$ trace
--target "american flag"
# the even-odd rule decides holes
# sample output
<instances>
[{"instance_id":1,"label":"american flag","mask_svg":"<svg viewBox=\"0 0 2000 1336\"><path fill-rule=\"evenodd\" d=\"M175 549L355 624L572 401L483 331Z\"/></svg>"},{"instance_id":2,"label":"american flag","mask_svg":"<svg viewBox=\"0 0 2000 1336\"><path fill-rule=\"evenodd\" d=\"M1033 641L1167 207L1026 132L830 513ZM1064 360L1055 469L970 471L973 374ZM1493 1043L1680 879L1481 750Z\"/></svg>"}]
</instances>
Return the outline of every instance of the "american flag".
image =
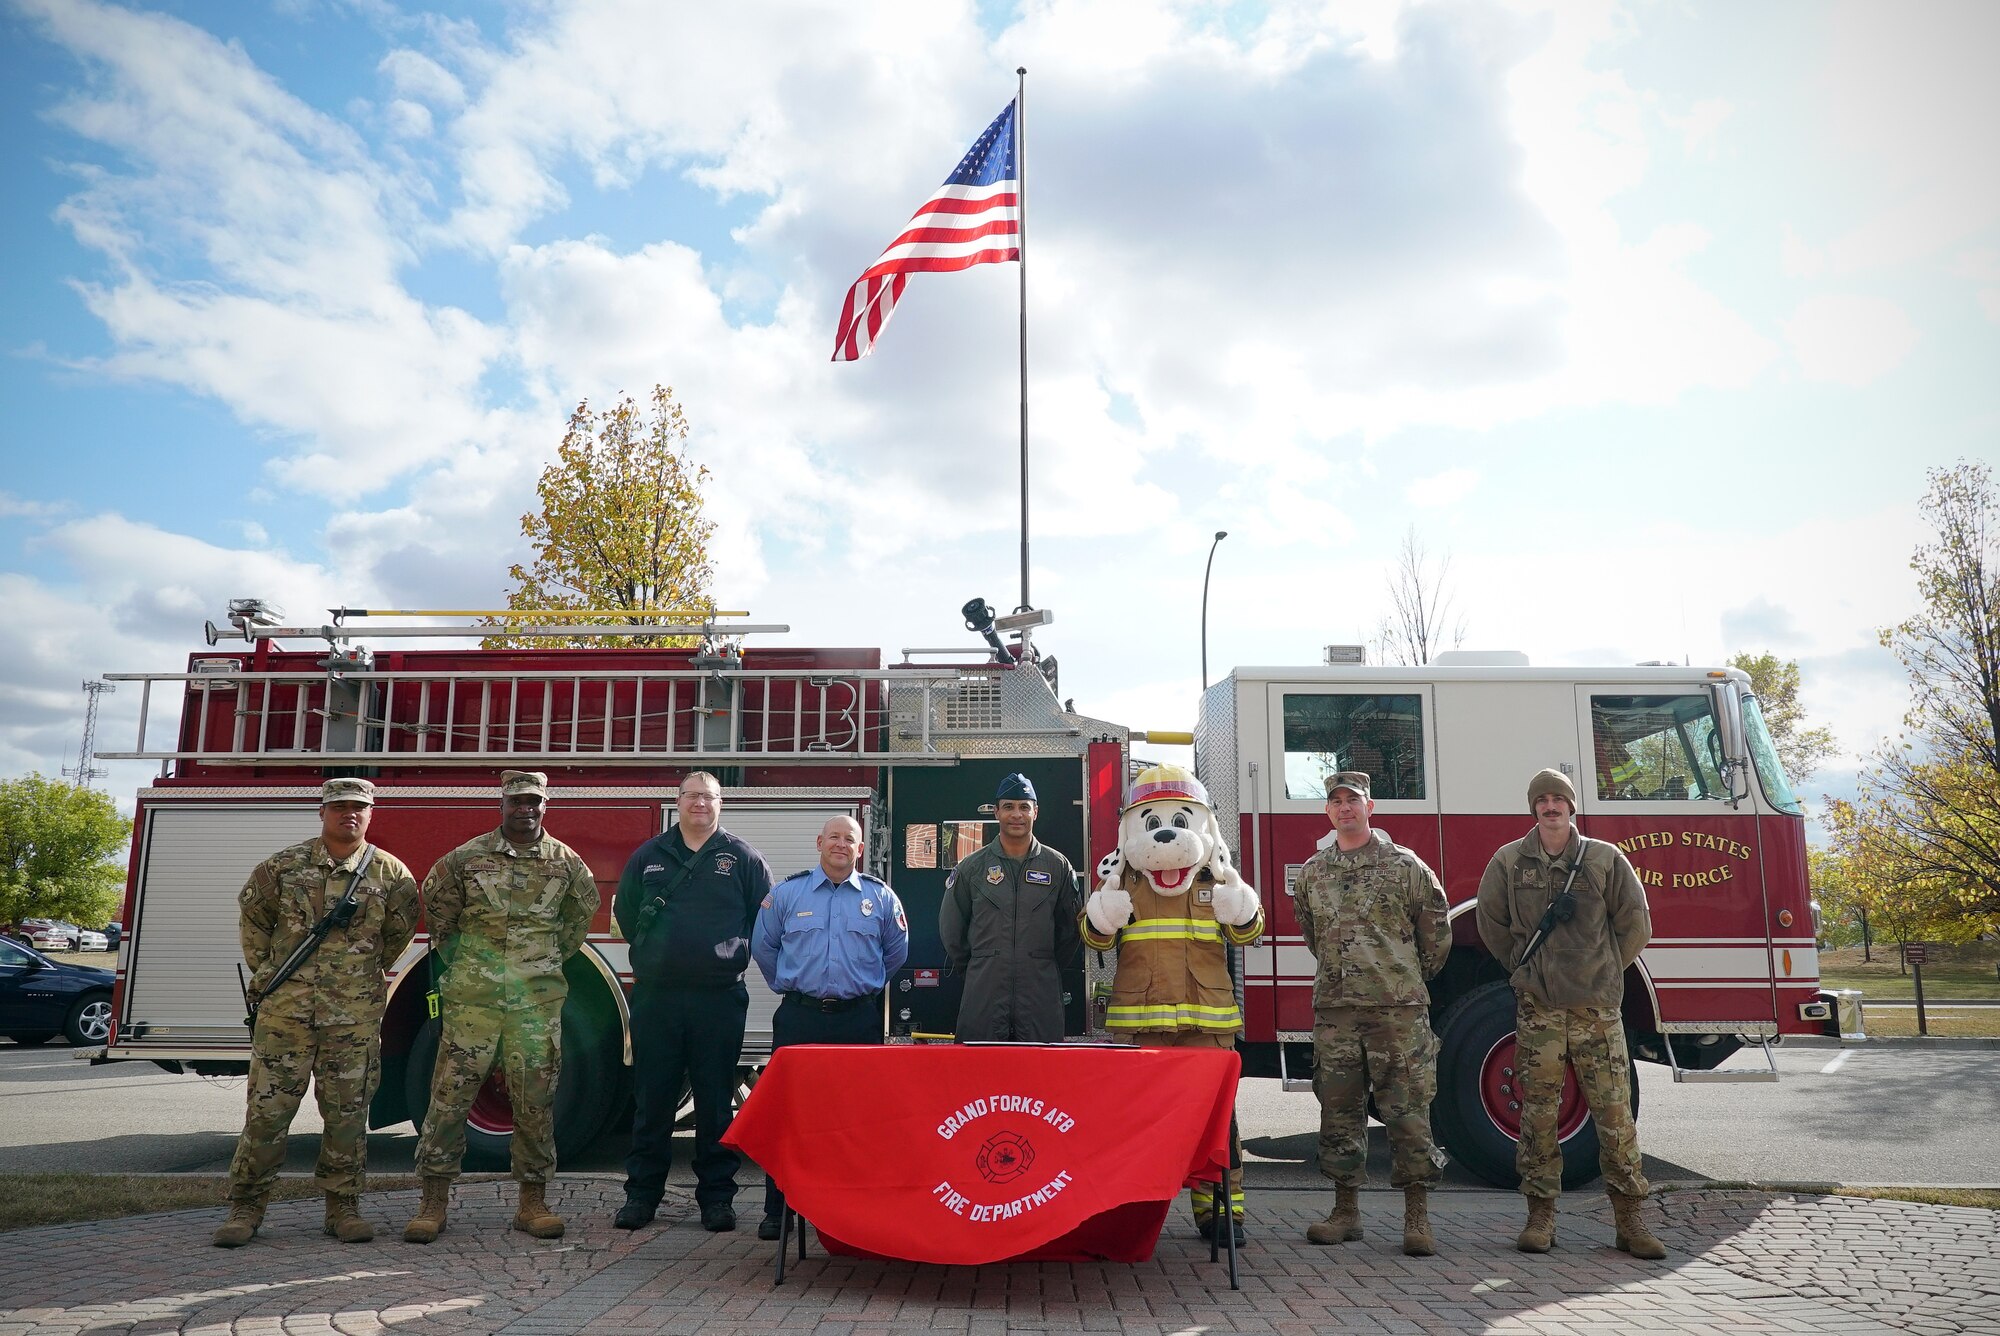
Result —
<instances>
[{"instance_id":1,"label":"american flag","mask_svg":"<svg viewBox=\"0 0 2000 1336\"><path fill-rule=\"evenodd\" d=\"M1019 260L1019 173L1016 151L1016 104L1011 102L974 143L942 186L917 210L903 230L851 287L843 305L832 361L855 360L867 356L886 325L913 272L954 272L979 264Z\"/></svg>"}]
</instances>

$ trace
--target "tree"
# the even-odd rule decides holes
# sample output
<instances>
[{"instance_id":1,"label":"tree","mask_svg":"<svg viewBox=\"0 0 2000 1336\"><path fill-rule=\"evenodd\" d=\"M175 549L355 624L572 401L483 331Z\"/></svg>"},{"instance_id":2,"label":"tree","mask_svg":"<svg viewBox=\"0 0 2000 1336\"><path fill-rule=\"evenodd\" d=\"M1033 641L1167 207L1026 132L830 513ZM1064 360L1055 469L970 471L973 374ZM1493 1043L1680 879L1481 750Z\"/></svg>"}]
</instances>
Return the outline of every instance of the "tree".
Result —
<instances>
[{"instance_id":1,"label":"tree","mask_svg":"<svg viewBox=\"0 0 2000 1336\"><path fill-rule=\"evenodd\" d=\"M26 917L58 918L92 926L107 921L116 911L125 870L113 857L128 843L133 825L118 813L110 797L89 788L33 775L0 782L0 921L15 923Z\"/></svg>"},{"instance_id":2,"label":"tree","mask_svg":"<svg viewBox=\"0 0 2000 1336\"><path fill-rule=\"evenodd\" d=\"M555 461L543 469L537 486L542 508L521 518L521 530L536 549L531 565L512 565L508 608L521 610L616 609L633 622L652 620L661 612L705 616L714 606L709 590L713 572L705 551L715 525L703 515L701 487L709 472L686 457L687 422L669 387L655 386L645 415L628 395L603 414L581 401L572 415ZM661 645L693 643L689 637L635 636L614 641L522 638L502 634L487 639L487 646L595 644ZM533 617L507 617L492 622L505 628L533 624Z\"/></svg>"},{"instance_id":3,"label":"tree","mask_svg":"<svg viewBox=\"0 0 2000 1336\"><path fill-rule=\"evenodd\" d=\"M1803 728L1804 711L1799 699L1802 676L1795 660L1781 660L1769 652L1753 655L1746 652L1732 656L1728 664L1747 673L1781 764L1795 787L1816 772L1820 764L1838 751L1837 743L1829 728Z\"/></svg>"},{"instance_id":4,"label":"tree","mask_svg":"<svg viewBox=\"0 0 2000 1336\"><path fill-rule=\"evenodd\" d=\"M1935 536L1918 547L1911 561L1923 606L1919 613L1879 635L1907 670L1912 696L1903 737L1882 747L1863 777L1862 793L1876 803L1884 826L1883 838L1900 862L1949 886L1969 916L2000 920L2000 511L1987 465L1962 462L1950 469L1932 469L1923 509Z\"/></svg>"},{"instance_id":5,"label":"tree","mask_svg":"<svg viewBox=\"0 0 2000 1336\"><path fill-rule=\"evenodd\" d=\"M1885 804L1830 800L1825 820L1830 847L1815 868L1815 888L1832 890L1837 901L1855 911L1875 933L1902 946L1914 941L1968 942L1979 934L1983 924L1966 913L1949 878L1902 856Z\"/></svg>"},{"instance_id":6,"label":"tree","mask_svg":"<svg viewBox=\"0 0 2000 1336\"><path fill-rule=\"evenodd\" d=\"M1453 613L1454 596L1448 586L1450 558L1447 553L1432 570L1428 553L1412 525L1405 533L1396 567L1387 576L1392 612L1381 619L1374 640L1379 659L1400 664L1420 665L1429 663L1437 652L1463 644L1466 631L1465 619Z\"/></svg>"}]
</instances>

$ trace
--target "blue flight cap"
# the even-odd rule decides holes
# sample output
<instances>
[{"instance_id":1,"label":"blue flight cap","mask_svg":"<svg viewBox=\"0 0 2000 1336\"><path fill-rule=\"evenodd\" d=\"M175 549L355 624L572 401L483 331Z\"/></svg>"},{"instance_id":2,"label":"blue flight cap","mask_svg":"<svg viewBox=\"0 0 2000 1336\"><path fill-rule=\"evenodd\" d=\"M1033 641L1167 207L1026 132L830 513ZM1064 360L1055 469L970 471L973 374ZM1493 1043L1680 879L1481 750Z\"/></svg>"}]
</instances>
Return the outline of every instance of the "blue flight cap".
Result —
<instances>
[{"instance_id":1,"label":"blue flight cap","mask_svg":"<svg viewBox=\"0 0 2000 1336\"><path fill-rule=\"evenodd\" d=\"M1038 801L1033 784L1025 775L1017 772L1008 775L1000 782L996 796L996 802L1012 799L1034 802Z\"/></svg>"}]
</instances>

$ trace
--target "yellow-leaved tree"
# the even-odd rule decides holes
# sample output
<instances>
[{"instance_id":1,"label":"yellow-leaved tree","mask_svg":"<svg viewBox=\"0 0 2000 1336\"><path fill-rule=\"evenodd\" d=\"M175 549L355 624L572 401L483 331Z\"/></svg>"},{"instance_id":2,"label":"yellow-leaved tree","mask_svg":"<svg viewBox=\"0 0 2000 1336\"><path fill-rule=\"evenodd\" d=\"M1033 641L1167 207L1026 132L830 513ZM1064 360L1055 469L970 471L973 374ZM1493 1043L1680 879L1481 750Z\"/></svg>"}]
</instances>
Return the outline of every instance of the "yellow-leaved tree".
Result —
<instances>
[{"instance_id":1,"label":"yellow-leaved tree","mask_svg":"<svg viewBox=\"0 0 2000 1336\"><path fill-rule=\"evenodd\" d=\"M713 610L712 569L705 550L715 525L704 516L701 488L709 473L686 456L687 421L670 388L655 385L646 411L628 395L602 413L581 401L571 416L556 459L543 469L537 488L542 509L522 516L520 529L535 547L531 563L512 565L507 605L522 615L493 620L496 627L517 628L536 624L535 611L602 609L631 622L700 618ZM486 639L487 647L583 644L655 646L692 644L693 637L534 638L502 633Z\"/></svg>"}]
</instances>

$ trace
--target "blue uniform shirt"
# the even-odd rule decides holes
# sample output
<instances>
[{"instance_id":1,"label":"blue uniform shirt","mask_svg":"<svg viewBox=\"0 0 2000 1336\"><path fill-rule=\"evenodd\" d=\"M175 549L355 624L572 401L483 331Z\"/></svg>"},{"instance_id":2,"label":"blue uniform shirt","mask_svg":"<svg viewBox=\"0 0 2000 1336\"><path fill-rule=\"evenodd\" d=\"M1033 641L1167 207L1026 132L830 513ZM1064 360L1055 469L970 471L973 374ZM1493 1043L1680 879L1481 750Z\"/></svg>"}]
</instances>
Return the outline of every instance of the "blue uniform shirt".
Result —
<instances>
[{"instance_id":1,"label":"blue uniform shirt","mask_svg":"<svg viewBox=\"0 0 2000 1336\"><path fill-rule=\"evenodd\" d=\"M834 884L820 866L778 882L761 903L753 932L752 955L769 986L778 993L797 992L820 998L850 999L881 990L908 956L908 923L898 897L884 881L856 870L843 882Z\"/></svg>"}]
</instances>

